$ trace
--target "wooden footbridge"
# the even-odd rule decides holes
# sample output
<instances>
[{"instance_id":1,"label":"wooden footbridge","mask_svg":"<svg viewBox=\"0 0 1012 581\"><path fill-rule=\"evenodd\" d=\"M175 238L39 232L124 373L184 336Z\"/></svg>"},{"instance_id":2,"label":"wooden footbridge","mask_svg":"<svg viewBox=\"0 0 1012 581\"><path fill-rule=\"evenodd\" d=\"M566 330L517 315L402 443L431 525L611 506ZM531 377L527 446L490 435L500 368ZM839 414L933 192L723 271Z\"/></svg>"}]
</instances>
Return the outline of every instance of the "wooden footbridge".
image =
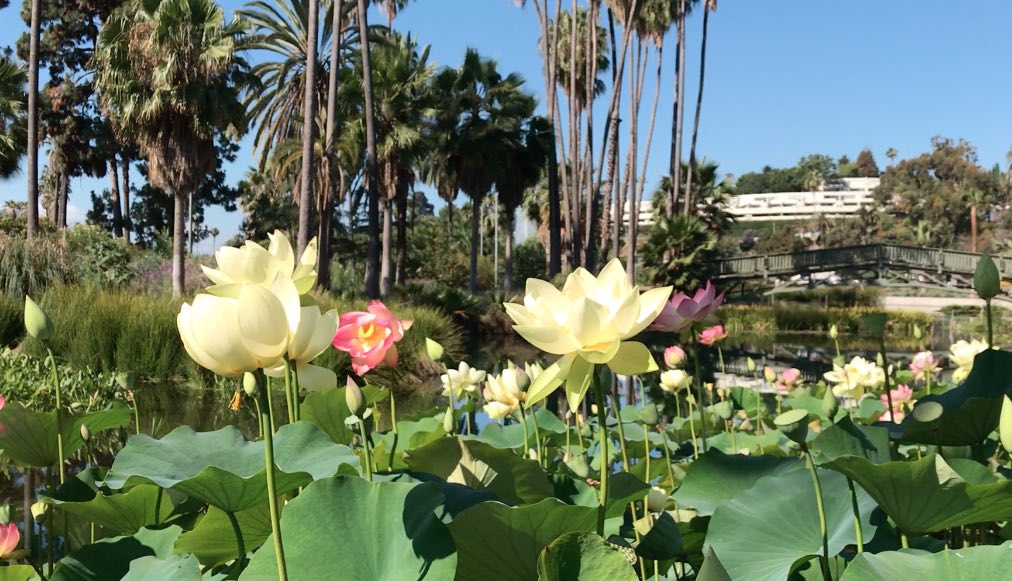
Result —
<instances>
[{"instance_id":1,"label":"wooden footbridge","mask_svg":"<svg viewBox=\"0 0 1012 581\"><path fill-rule=\"evenodd\" d=\"M823 249L790 253L783 253L718 259L713 265L712 278L730 284L752 280L782 281L798 276L812 284L818 283L818 274L835 273L839 279L854 279L881 284L916 284L956 288L972 287L972 279L979 257L977 253L891 244L876 244ZM1012 257L993 257L1004 280L1012 276Z\"/></svg>"}]
</instances>

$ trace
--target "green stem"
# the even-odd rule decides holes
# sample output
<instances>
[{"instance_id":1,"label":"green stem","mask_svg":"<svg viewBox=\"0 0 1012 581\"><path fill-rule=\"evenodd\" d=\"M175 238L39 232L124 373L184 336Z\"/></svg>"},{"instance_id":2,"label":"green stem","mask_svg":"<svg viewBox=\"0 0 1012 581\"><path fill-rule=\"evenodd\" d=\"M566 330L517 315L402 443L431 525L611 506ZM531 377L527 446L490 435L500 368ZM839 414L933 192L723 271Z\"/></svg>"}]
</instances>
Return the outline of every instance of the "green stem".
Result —
<instances>
[{"instance_id":1,"label":"green stem","mask_svg":"<svg viewBox=\"0 0 1012 581\"><path fill-rule=\"evenodd\" d=\"M232 526L236 540L238 549L237 552L237 565L235 569L236 572L243 571L246 554L245 545L241 529L233 511L226 511L226 513Z\"/></svg>"},{"instance_id":2,"label":"green stem","mask_svg":"<svg viewBox=\"0 0 1012 581\"><path fill-rule=\"evenodd\" d=\"M992 314L991 303L991 299L985 299L985 312L986 316L987 328L988 346L991 347L994 345L993 328Z\"/></svg>"},{"instance_id":3,"label":"green stem","mask_svg":"<svg viewBox=\"0 0 1012 581\"><path fill-rule=\"evenodd\" d=\"M294 407L294 413L295 421L301 420L300 381L299 382L298 370L296 366L292 364L291 368L292 382L292 395Z\"/></svg>"},{"instance_id":4,"label":"green stem","mask_svg":"<svg viewBox=\"0 0 1012 581\"><path fill-rule=\"evenodd\" d=\"M864 552L863 533L857 496L855 487L853 481L848 476L847 481L851 496L851 501L853 514L857 548L858 553Z\"/></svg>"},{"instance_id":5,"label":"green stem","mask_svg":"<svg viewBox=\"0 0 1012 581\"><path fill-rule=\"evenodd\" d=\"M651 449L649 435L649 426L646 424L642 424L642 428L644 433L644 442L645 454L644 458L645 464L644 479L648 482L651 480L650 471Z\"/></svg>"},{"instance_id":6,"label":"green stem","mask_svg":"<svg viewBox=\"0 0 1012 581\"><path fill-rule=\"evenodd\" d=\"M285 394L289 423L294 423L296 413L294 407L295 406L292 391L292 385L291 380L292 370L289 361L285 357L284 367Z\"/></svg>"},{"instance_id":7,"label":"green stem","mask_svg":"<svg viewBox=\"0 0 1012 581\"><path fill-rule=\"evenodd\" d=\"M666 431L658 428L658 430L662 436L664 443L664 450L667 467L668 476L672 487L675 487L675 480L669 446L669 442Z\"/></svg>"},{"instance_id":8,"label":"green stem","mask_svg":"<svg viewBox=\"0 0 1012 581\"><path fill-rule=\"evenodd\" d=\"M691 334L694 351L694 378L697 388L698 400L696 406L700 413L701 418L700 435L702 442L702 449L704 453L707 449L705 418L704 412L706 405L705 392L705 388L702 381L701 366L701 348L696 338L695 327L693 327Z\"/></svg>"},{"instance_id":9,"label":"green stem","mask_svg":"<svg viewBox=\"0 0 1012 581\"><path fill-rule=\"evenodd\" d=\"M266 433L268 425L270 427L270 431L272 434L276 432L275 417L273 406L273 397L270 379L265 379L266 382L264 386L266 393L266 400L261 413L266 412L266 416L261 416L262 418L268 420L264 425L264 430Z\"/></svg>"},{"instance_id":10,"label":"green stem","mask_svg":"<svg viewBox=\"0 0 1012 581\"><path fill-rule=\"evenodd\" d=\"M626 447L623 422L621 418L621 407L620 398L615 398L615 407L618 431L619 433L619 442L624 472L629 470L629 462Z\"/></svg>"},{"instance_id":11,"label":"green stem","mask_svg":"<svg viewBox=\"0 0 1012 581\"><path fill-rule=\"evenodd\" d=\"M736 454L738 453L738 448L736 438L736 431L734 428L732 421L728 420L726 423L727 428L730 433L732 444L733 453Z\"/></svg>"},{"instance_id":12,"label":"green stem","mask_svg":"<svg viewBox=\"0 0 1012 581\"><path fill-rule=\"evenodd\" d=\"M47 345L47 351L49 356L49 360L56 402L56 416L58 459L59 464L58 467L59 480L61 485L65 483L65 469L64 465L65 461L63 437L63 424L62 391L54 355L51 349Z\"/></svg>"},{"instance_id":13,"label":"green stem","mask_svg":"<svg viewBox=\"0 0 1012 581\"><path fill-rule=\"evenodd\" d=\"M896 424L898 423L893 404L890 383L889 370L889 366L886 354L886 350L884 334L880 340L880 350L883 364L884 382L884 387L887 398L888 406L888 411L890 415L890 419L892 423Z\"/></svg>"},{"instance_id":14,"label":"green stem","mask_svg":"<svg viewBox=\"0 0 1012 581\"><path fill-rule=\"evenodd\" d=\"M156 494L155 511L154 517L155 521L155 525L160 524L160 513L161 505L163 497L164 490L160 486Z\"/></svg>"},{"instance_id":15,"label":"green stem","mask_svg":"<svg viewBox=\"0 0 1012 581\"><path fill-rule=\"evenodd\" d=\"M526 411L522 404L518 404L518 409L520 413L520 418L524 435L524 440L522 456L527 459L530 449L529 444L529 439L526 415Z\"/></svg>"},{"instance_id":16,"label":"green stem","mask_svg":"<svg viewBox=\"0 0 1012 581\"><path fill-rule=\"evenodd\" d=\"M925 373L926 381L926 385L927 395L931 395L932 383L932 374L929 370Z\"/></svg>"},{"instance_id":17,"label":"green stem","mask_svg":"<svg viewBox=\"0 0 1012 581\"><path fill-rule=\"evenodd\" d=\"M699 459L699 453L696 436L693 413L693 405L690 393L690 398L686 398L686 402L688 407L688 414L690 426L690 432L693 450L693 459Z\"/></svg>"},{"instance_id":18,"label":"green stem","mask_svg":"<svg viewBox=\"0 0 1012 581\"><path fill-rule=\"evenodd\" d=\"M140 426L139 407L136 401L136 394L133 399L132 404L134 418L135 430L135 434L140 434Z\"/></svg>"},{"instance_id":19,"label":"green stem","mask_svg":"<svg viewBox=\"0 0 1012 581\"><path fill-rule=\"evenodd\" d=\"M365 422L363 420L359 420L359 431L363 446L365 463L367 476L367 480L371 482L373 474L371 452L365 426Z\"/></svg>"},{"instance_id":20,"label":"green stem","mask_svg":"<svg viewBox=\"0 0 1012 581\"><path fill-rule=\"evenodd\" d=\"M828 531L827 520L822 493L821 484L813 460L805 447L804 451L806 460L806 464L811 474L815 493L820 525L820 530L822 541L823 553L820 557L820 562L825 581L831 581L831 576L829 568Z\"/></svg>"},{"instance_id":21,"label":"green stem","mask_svg":"<svg viewBox=\"0 0 1012 581\"><path fill-rule=\"evenodd\" d=\"M902 548L909 548L909 543L907 535L903 532L899 530L901 545ZM965 542L964 545L965 547Z\"/></svg>"},{"instance_id":22,"label":"green stem","mask_svg":"<svg viewBox=\"0 0 1012 581\"><path fill-rule=\"evenodd\" d=\"M725 365L722 350L718 345L717 349L721 375L724 376L726 375Z\"/></svg>"},{"instance_id":23,"label":"green stem","mask_svg":"<svg viewBox=\"0 0 1012 581\"><path fill-rule=\"evenodd\" d=\"M389 391L390 405L390 419L393 433L396 434L398 433L398 429L396 417L396 406L394 392L392 386Z\"/></svg>"},{"instance_id":24,"label":"green stem","mask_svg":"<svg viewBox=\"0 0 1012 581\"><path fill-rule=\"evenodd\" d=\"M544 456L542 445L542 439L540 433L539 425L535 413L531 412L531 417L534 429L534 433L536 441L536 448L538 456L538 462L541 467L546 467L547 461Z\"/></svg>"},{"instance_id":25,"label":"green stem","mask_svg":"<svg viewBox=\"0 0 1012 581\"><path fill-rule=\"evenodd\" d=\"M610 471L608 445L606 402L604 391L601 385L599 376L594 369L591 374L597 403L597 412L599 427L598 431L600 450L600 483L599 508L597 518L597 533L603 537L607 508L608 476Z\"/></svg>"},{"instance_id":26,"label":"green stem","mask_svg":"<svg viewBox=\"0 0 1012 581\"><path fill-rule=\"evenodd\" d=\"M273 431L265 428L264 433L265 467L266 471L268 499L275 554L278 569L279 579L284 581L288 579L280 524L279 505L276 489L275 470L273 448ZM270 405L270 400L265 377L262 370L257 370L255 374L260 399L261 418L265 427L274 425Z\"/></svg>"}]
</instances>

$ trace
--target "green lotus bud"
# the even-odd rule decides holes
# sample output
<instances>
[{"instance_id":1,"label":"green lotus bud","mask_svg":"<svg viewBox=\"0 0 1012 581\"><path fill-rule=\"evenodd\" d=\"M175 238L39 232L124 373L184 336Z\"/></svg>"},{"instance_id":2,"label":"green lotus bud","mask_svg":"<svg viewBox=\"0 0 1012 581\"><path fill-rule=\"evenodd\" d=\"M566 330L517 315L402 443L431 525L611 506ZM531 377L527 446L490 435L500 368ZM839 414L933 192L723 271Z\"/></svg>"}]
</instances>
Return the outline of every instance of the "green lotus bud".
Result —
<instances>
[{"instance_id":1,"label":"green lotus bud","mask_svg":"<svg viewBox=\"0 0 1012 581\"><path fill-rule=\"evenodd\" d=\"M86 424L82 423L80 427L80 434L82 439L85 443L89 442L91 438L91 434L90 430Z\"/></svg>"},{"instance_id":2,"label":"green lotus bud","mask_svg":"<svg viewBox=\"0 0 1012 581\"><path fill-rule=\"evenodd\" d=\"M880 367L884 367L885 365L884 357L882 353L877 351L876 356L876 364Z\"/></svg>"},{"instance_id":3,"label":"green lotus bud","mask_svg":"<svg viewBox=\"0 0 1012 581\"><path fill-rule=\"evenodd\" d=\"M37 501L31 505L30 510L32 517L36 522L40 522L44 521L49 510L49 504L41 501Z\"/></svg>"},{"instance_id":4,"label":"green lotus bud","mask_svg":"<svg viewBox=\"0 0 1012 581\"><path fill-rule=\"evenodd\" d=\"M831 387L827 387L825 394L822 401L822 408L824 413L831 422L833 421L839 409L839 400L835 395Z\"/></svg>"},{"instance_id":5,"label":"green lotus bud","mask_svg":"<svg viewBox=\"0 0 1012 581\"><path fill-rule=\"evenodd\" d=\"M448 408L445 414L444 412L442 425L443 429L446 434L454 434L455 423L454 414L452 408Z\"/></svg>"},{"instance_id":6,"label":"green lotus bud","mask_svg":"<svg viewBox=\"0 0 1012 581\"><path fill-rule=\"evenodd\" d=\"M1012 400L1008 395L1004 396L1000 415L999 430L999 437L1002 445L1008 453L1012 454Z\"/></svg>"},{"instance_id":7,"label":"green lotus bud","mask_svg":"<svg viewBox=\"0 0 1012 581\"><path fill-rule=\"evenodd\" d=\"M444 349L442 345L435 341L427 337L426 336L425 343L426 352L431 361L437 361L441 360L444 354Z\"/></svg>"},{"instance_id":8,"label":"green lotus bud","mask_svg":"<svg viewBox=\"0 0 1012 581\"><path fill-rule=\"evenodd\" d=\"M52 337L55 331L54 325L48 316L36 302L26 295L25 299L24 318L25 326L28 333L32 337L42 341L46 341Z\"/></svg>"},{"instance_id":9,"label":"green lotus bud","mask_svg":"<svg viewBox=\"0 0 1012 581\"><path fill-rule=\"evenodd\" d=\"M764 378L767 383L775 383L777 376L776 371L772 367L766 366L763 369L763 374Z\"/></svg>"},{"instance_id":10,"label":"green lotus bud","mask_svg":"<svg viewBox=\"0 0 1012 581\"><path fill-rule=\"evenodd\" d=\"M346 404L352 414L359 416L364 409L365 405L365 400L362 391L355 381L350 377L348 377L346 383Z\"/></svg>"},{"instance_id":11,"label":"green lotus bud","mask_svg":"<svg viewBox=\"0 0 1012 581\"><path fill-rule=\"evenodd\" d=\"M125 390L133 390L136 383L137 374L134 372L118 372L115 376L115 380L120 387Z\"/></svg>"},{"instance_id":12,"label":"green lotus bud","mask_svg":"<svg viewBox=\"0 0 1012 581\"><path fill-rule=\"evenodd\" d=\"M795 409L783 413L776 417L774 423L783 434L796 443L803 446L805 445L808 431L808 412L803 409Z\"/></svg>"},{"instance_id":13,"label":"green lotus bud","mask_svg":"<svg viewBox=\"0 0 1012 581\"><path fill-rule=\"evenodd\" d=\"M659 417L656 405L648 404L637 411L637 418L640 422L649 426L657 425Z\"/></svg>"},{"instance_id":14,"label":"green lotus bud","mask_svg":"<svg viewBox=\"0 0 1012 581\"><path fill-rule=\"evenodd\" d=\"M923 334L921 328L918 324L914 324L913 329L913 337L917 340L921 340L923 336Z\"/></svg>"},{"instance_id":15,"label":"green lotus bud","mask_svg":"<svg viewBox=\"0 0 1012 581\"><path fill-rule=\"evenodd\" d=\"M996 265L989 254L985 252L981 256L977 264L974 275L973 282L974 289L982 299L991 299L999 294L1001 278Z\"/></svg>"},{"instance_id":16,"label":"green lotus bud","mask_svg":"<svg viewBox=\"0 0 1012 581\"><path fill-rule=\"evenodd\" d=\"M865 334L872 337L882 337L885 335L887 323L887 315L884 313L873 313L863 317L861 323Z\"/></svg>"},{"instance_id":17,"label":"green lotus bud","mask_svg":"<svg viewBox=\"0 0 1012 581\"><path fill-rule=\"evenodd\" d=\"M713 405L713 410L722 420L727 421L733 417L733 412L734 410L732 402L728 401L722 401Z\"/></svg>"},{"instance_id":18,"label":"green lotus bud","mask_svg":"<svg viewBox=\"0 0 1012 581\"><path fill-rule=\"evenodd\" d=\"M829 329L829 335L831 339L836 340L838 337L838 331L837 326L836 324L832 324Z\"/></svg>"},{"instance_id":19,"label":"green lotus bud","mask_svg":"<svg viewBox=\"0 0 1012 581\"><path fill-rule=\"evenodd\" d=\"M257 390L257 383L256 378L253 373L249 372L244 372L242 383L243 389L246 395L251 397L255 395Z\"/></svg>"},{"instance_id":20,"label":"green lotus bud","mask_svg":"<svg viewBox=\"0 0 1012 581\"><path fill-rule=\"evenodd\" d=\"M746 362L746 367L749 373L755 373L757 366L755 361L751 357L747 357Z\"/></svg>"}]
</instances>

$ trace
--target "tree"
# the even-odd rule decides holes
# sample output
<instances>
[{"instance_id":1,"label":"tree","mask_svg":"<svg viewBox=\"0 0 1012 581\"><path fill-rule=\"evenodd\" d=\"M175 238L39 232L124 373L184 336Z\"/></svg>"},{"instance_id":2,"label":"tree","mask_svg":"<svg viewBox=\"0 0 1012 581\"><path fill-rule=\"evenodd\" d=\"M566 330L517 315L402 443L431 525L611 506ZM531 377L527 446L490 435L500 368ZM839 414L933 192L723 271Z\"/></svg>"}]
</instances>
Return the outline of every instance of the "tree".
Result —
<instances>
[{"instance_id":1,"label":"tree","mask_svg":"<svg viewBox=\"0 0 1012 581\"><path fill-rule=\"evenodd\" d=\"M705 76L706 50L707 42L709 13L717 9L717 0L706 0L703 9L699 82L691 140L688 170L686 181L686 192L692 192L693 173L696 163L696 149Z\"/></svg>"},{"instance_id":2,"label":"tree","mask_svg":"<svg viewBox=\"0 0 1012 581\"><path fill-rule=\"evenodd\" d=\"M886 155L890 160L890 167L894 165L896 156L898 155L896 148L891 147L886 150Z\"/></svg>"},{"instance_id":3,"label":"tree","mask_svg":"<svg viewBox=\"0 0 1012 581\"><path fill-rule=\"evenodd\" d=\"M857 173L858 177L879 177L880 173L871 150L866 148L860 152L856 160Z\"/></svg>"},{"instance_id":4,"label":"tree","mask_svg":"<svg viewBox=\"0 0 1012 581\"><path fill-rule=\"evenodd\" d=\"M380 267L379 214L379 201L375 121L375 112L373 94L370 51L370 43L368 33L368 17L366 0L358 0L358 18L360 38L366 150L366 167L368 210L367 239L367 255L365 293L368 298L378 298L380 294Z\"/></svg>"},{"instance_id":5,"label":"tree","mask_svg":"<svg viewBox=\"0 0 1012 581\"><path fill-rule=\"evenodd\" d=\"M28 205L27 214L26 238L30 241L37 235L38 225L38 158L40 142L38 127L39 114L38 109L39 87L39 52L41 5L41 0L30 0L31 5L30 44L30 50L28 63L27 136L27 152L28 156L27 165L27 201Z\"/></svg>"},{"instance_id":6,"label":"tree","mask_svg":"<svg viewBox=\"0 0 1012 581\"><path fill-rule=\"evenodd\" d=\"M26 151L26 119L24 107L26 74L24 70L7 55L0 57L0 179L7 179L17 174L20 169L20 162Z\"/></svg>"},{"instance_id":7,"label":"tree","mask_svg":"<svg viewBox=\"0 0 1012 581\"><path fill-rule=\"evenodd\" d=\"M211 0L150 0L120 10L107 21L100 32L96 58L96 84L100 102L121 139L135 141L146 158L149 184L166 192L173 200L173 295L181 295L184 288L184 212L186 196L195 191L215 167L217 156L214 140L216 133L241 134L246 118L239 92L249 81L247 63L237 55L246 25L238 18L226 23L223 10Z\"/></svg>"},{"instance_id":8,"label":"tree","mask_svg":"<svg viewBox=\"0 0 1012 581\"><path fill-rule=\"evenodd\" d=\"M316 77L318 65L317 52L317 33L319 6L318 0L308 0L307 31L306 77L303 116L303 149L300 185L299 226L297 241L297 251L300 255L308 245L310 239L313 199L313 179L314 149L316 130L317 86Z\"/></svg>"}]
</instances>

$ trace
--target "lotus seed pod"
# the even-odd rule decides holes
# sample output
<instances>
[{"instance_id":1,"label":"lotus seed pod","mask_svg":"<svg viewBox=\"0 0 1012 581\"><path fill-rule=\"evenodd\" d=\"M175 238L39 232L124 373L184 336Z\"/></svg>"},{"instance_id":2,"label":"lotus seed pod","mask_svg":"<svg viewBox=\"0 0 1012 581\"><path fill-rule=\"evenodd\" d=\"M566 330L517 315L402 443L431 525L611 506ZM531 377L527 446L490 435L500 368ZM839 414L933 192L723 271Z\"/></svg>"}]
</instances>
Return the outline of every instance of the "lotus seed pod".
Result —
<instances>
[{"instance_id":1,"label":"lotus seed pod","mask_svg":"<svg viewBox=\"0 0 1012 581\"><path fill-rule=\"evenodd\" d=\"M1000 285L1001 279L997 267L989 254L985 252L981 256L977 264L974 275L973 282L974 289L980 297L987 300L992 298L998 295L1000 291Z\"/></svg>"},{"instance_id":2,"label":"lotus seed pod","mask_svg":"<svg viewBox=\"0 0 1012 581\"><path fill-rule=\"evenodd\" d=\"M256 394L257 387L257 383L256 378L253 373L249 372L245 372L243 376L243 390L246 394L246 395L251 397Z\"/></svg>"},{"instance_id":3,"label":"lotus seed pod","mask_svg":"<svg viewBox=\"0 0 1012 581\"><path fill-rule=\"evenodd\" d=\"M647 500L647 507L650 512L660 512L666 509L669 498L669 496L666 491L662 488L655 486L648 491Z\"/></svg>"},{"instance_id":4,"label":"lotus seed pod","mask_svg":"<svg viewBox=\"0 0 1012 581\"><path fill-rule=\"evenodd\" d=\"M30 336L42 341L46 341L52 337L55 331L54 326L51 320L48 316L36 302L26 295L25 300L24 317L25 327Z\"/></svg>"},{"instance_id":5,"label":"lotus seed pod","mask_svg":"<svg viewBox=\"0 0 1012 581\"><path fill-rule=\"evenodd\" d=\"M806 441L808 430L808 411L801 409L796 409L785 412L776 417L774 421L775 425L791 440L800 445L804 446Z\"/></svg>"}]
</instances>

